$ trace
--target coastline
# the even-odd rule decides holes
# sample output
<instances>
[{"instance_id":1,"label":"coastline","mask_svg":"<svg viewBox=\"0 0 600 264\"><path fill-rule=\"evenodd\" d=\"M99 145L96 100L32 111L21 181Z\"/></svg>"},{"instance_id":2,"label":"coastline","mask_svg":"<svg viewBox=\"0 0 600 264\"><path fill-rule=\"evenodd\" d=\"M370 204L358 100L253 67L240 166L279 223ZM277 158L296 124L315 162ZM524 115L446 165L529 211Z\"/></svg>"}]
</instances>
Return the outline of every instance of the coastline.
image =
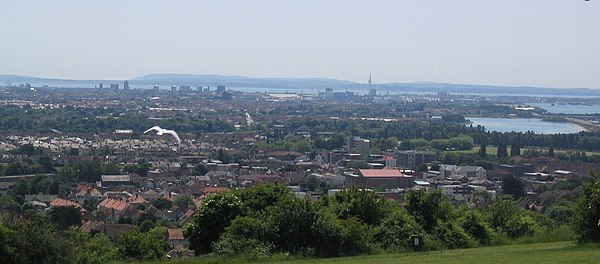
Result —
<instances>
[{"instance_id":1,"label":"coastline","mask_svg":"<svg viewBox=\"0 0 600 264\"><path fill-rule=\"evenodd\" d=\"M600 130L600 126L581 119L571 118L566 118L567 122L570 123L578 125L582 127L586 130L590 132L599 132Z\"/></svg>"}]
</instances>

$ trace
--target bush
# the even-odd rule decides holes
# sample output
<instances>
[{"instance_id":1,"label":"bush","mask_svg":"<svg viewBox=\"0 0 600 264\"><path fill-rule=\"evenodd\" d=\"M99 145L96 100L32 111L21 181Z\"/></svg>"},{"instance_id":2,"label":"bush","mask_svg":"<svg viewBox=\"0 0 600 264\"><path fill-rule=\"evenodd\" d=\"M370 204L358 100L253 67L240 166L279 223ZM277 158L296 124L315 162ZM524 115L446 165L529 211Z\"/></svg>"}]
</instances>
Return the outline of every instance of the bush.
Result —
<instances>
[{"instance_id":1,"label":"bush","mask_svg":"<svg viewBox=\"0 0 600 264\"><path fill-rule=\"evenodd\" d=\"M493 232L489 224L483 215L477 211L465 211L462 218L460 220L460 225L465 231L465 232L478 241L481 245L490 245L492 241Z\"/></svg>"},{"instance_id":2,"label":"bush","mask_svg":"<svg viewBox=\"0 0 600 264\"><path fill-rule=\"evenodd\" d=\"M411 215L402 210L398 210L385 218L379 226L375 228L374 235L374 239L383 249L398 248L407 248L411 247L410 240L411 235L423 235L424 233L422 229Z\"/></svg>"},{"instance_id":3,"label":"bush","mask_svg":"<svg viewBox=\"0 0 600 264\"><path fill-rule=\"evenodd\" d=\"M442 242L446 247L450 249L459 248L465 248L472 247L476 245L475 241L464 231L464 229L454 223L450 222L441 223L434 227L433 231L433 235Z\"/></svg>"},{"instance_id":4,"label":"bush","mask_svg":"<svg viewBox=\"0 0 600 264\"><path fill-rule=\"evenodd\" d=\"M131 230L119 237L116 242L118 250L117 252L120 259L126 259L145 260L156 259L164 257L166 247L168 246L164 240L149 233L142 233L136 230Z\"/></svg>"},{"instance_id":5,"label":"bush","mask_svg":"<svg viewBox=\"0 0 600 264\"><path fill-rule=\"evenodd\" d=\"M514 239L525 236L529 236L533 235L537 231L541 231L541 228L531 216L526 215L522 215L509 219L504 228L504 230L508 236Z\"/></svg>"},{"instance_id":6,"label":"bush","mask_svg":"<svg viewBox=\"0 0 600 264\"><path fill-rule=\"evenodd\" d=\"M584 183L574 214L573 225L576 233L577 233L579 242L586 242L590 241L595 242L600 242L600 176L594 176L594 178Z\"/></svg>"},{"instance_id":7,"label":"bush","mask_svg":"<svg viewBox=\"0 0 600 264\"><path fill-rule=\"evenodd\" d=\"M211 244L216 241L233 219L240 215L242 211L242 204L239 198L232 193L225 192L223 193L216 193L209 196L205 199L202 205L194 214L191 222L185 225L183 230L185 236L190 242L190 248L194 250L197 255L211 252Z\"/></svg>"},{"instance_id":8,"label":"bush","mask_svg":"<svg viewBox=\"0 0 600 264\"><path fill-rule=\"evenodd\" d=\"M273 247L271 244L252 238L248 238L236 236L226 233L219 238L219 240L212 245L213 252L228 257L238 257L242 256L249 259L254 260L269 257L271 253Z\"/></svg>"}]
</instances>

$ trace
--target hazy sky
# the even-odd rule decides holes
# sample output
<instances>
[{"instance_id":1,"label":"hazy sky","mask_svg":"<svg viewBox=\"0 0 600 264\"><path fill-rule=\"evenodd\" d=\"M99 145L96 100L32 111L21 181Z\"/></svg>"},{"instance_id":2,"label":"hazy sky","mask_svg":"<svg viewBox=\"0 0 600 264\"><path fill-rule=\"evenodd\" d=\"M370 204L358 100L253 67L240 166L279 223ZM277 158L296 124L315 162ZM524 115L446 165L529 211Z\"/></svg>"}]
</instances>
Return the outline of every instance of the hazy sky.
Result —
<instances>
[{"instance_id":1,"label":"hazy sky","mask_svg":"<svg viewBox=\"0 0 600 264\"><path fill-rule=\"evenodd\" d=\"M374 83L427 81L481 84L600 88L600 0L482 0L417 0L363 1L293 0L133 1L114 0L91 1L53 1L3 0L0 9L0 74L10 74L79 79L127 79L149 73L181 73L235 75L258 77L328 77L366 83L371 70Z\"/></svg>"}]
</instances>

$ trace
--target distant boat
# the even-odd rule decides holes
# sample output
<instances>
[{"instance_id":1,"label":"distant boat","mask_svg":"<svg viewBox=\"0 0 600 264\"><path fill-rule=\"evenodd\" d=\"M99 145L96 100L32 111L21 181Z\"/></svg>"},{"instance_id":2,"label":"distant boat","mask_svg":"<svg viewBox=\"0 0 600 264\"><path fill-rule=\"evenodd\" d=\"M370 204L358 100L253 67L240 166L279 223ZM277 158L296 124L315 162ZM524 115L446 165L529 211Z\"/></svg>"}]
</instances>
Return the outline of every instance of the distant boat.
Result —
<instances>
[{"instance_id":1,"label":"distant boat","mask_svg":"<svg viewBox=\"0 0 600 264\"><path fill-rule=\"evenodd\" d=\"M551 106L555 106L555 103L551 103Z\"/></svg>"}]
</instances>

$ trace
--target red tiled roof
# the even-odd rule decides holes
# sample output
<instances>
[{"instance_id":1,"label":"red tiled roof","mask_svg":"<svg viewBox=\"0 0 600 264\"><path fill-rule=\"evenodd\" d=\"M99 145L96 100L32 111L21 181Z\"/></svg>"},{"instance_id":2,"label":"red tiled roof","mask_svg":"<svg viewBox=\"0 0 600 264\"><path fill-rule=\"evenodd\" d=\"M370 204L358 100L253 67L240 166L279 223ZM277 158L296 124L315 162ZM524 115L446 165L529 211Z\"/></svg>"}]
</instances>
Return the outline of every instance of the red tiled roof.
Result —
<instances>
[{"instance_id":1,"label":"red tiled roof","mask_svg":"<svg viewBox=\"0 0 600 264\"><path fill-rule=\"evenodd\" d=\"M183 234L183 233L182 229L168 229L168 232L169 240L184 240L185 238Z\"/></svg>"},{"instance_id":2,"label":"red tiled roof","mask_svg":"<svg viewBox=\"0 0 600 264\"><path fill-rule=\"evenodd\" d=\"M60 198L56 198L56 199L50 202L50 205L56 207L67 206L71 206L79 208L80 206L78 203Z\"/></svg>"},{"instance_id":3,"label":"red tiled roof","mask_svg":"<svg viewBox=\"0 0 600 264\"><path fill-rule=\"evenodd\" d=\"M109 198L107 198L100 203L99 206L120 211L124 210L127 206L129 204L119 199Z\"/></svg>"},{"instance_id":4,"label":"red tiled roof","mask_svg":"<svg viewBox=\"0 0 600 264\"><path fill-rule=\"evenodd\" d=\"M129 203L136 204L143 204L148 202L143 196L136 193L131 197L128 199Z\"/></svg>"},{"instance_id":5,"label":"red tiled roof","mask_svg":"<svg viewBox=\"0 0 600 264\"><path fill-rule=\"evenodd\" d=\"M394 178L399 177L404 177L404 176L400 170L394 169L359 169L360 173L363 177L376 177L374 178L381 177L390 177Z\"/></svg>"},{"instance_id":6,"label":"red tiled roof","mask_svg":"<svg viewBox=\"0 0 600 264\"><path fill-rule=\"evenodd\" d=\"M222 192L226 192L230 191L230 189L226 187L218 187L208 186L201 189L202 194L203 193L211 193Z\"/></svg>"}]
</instances>

